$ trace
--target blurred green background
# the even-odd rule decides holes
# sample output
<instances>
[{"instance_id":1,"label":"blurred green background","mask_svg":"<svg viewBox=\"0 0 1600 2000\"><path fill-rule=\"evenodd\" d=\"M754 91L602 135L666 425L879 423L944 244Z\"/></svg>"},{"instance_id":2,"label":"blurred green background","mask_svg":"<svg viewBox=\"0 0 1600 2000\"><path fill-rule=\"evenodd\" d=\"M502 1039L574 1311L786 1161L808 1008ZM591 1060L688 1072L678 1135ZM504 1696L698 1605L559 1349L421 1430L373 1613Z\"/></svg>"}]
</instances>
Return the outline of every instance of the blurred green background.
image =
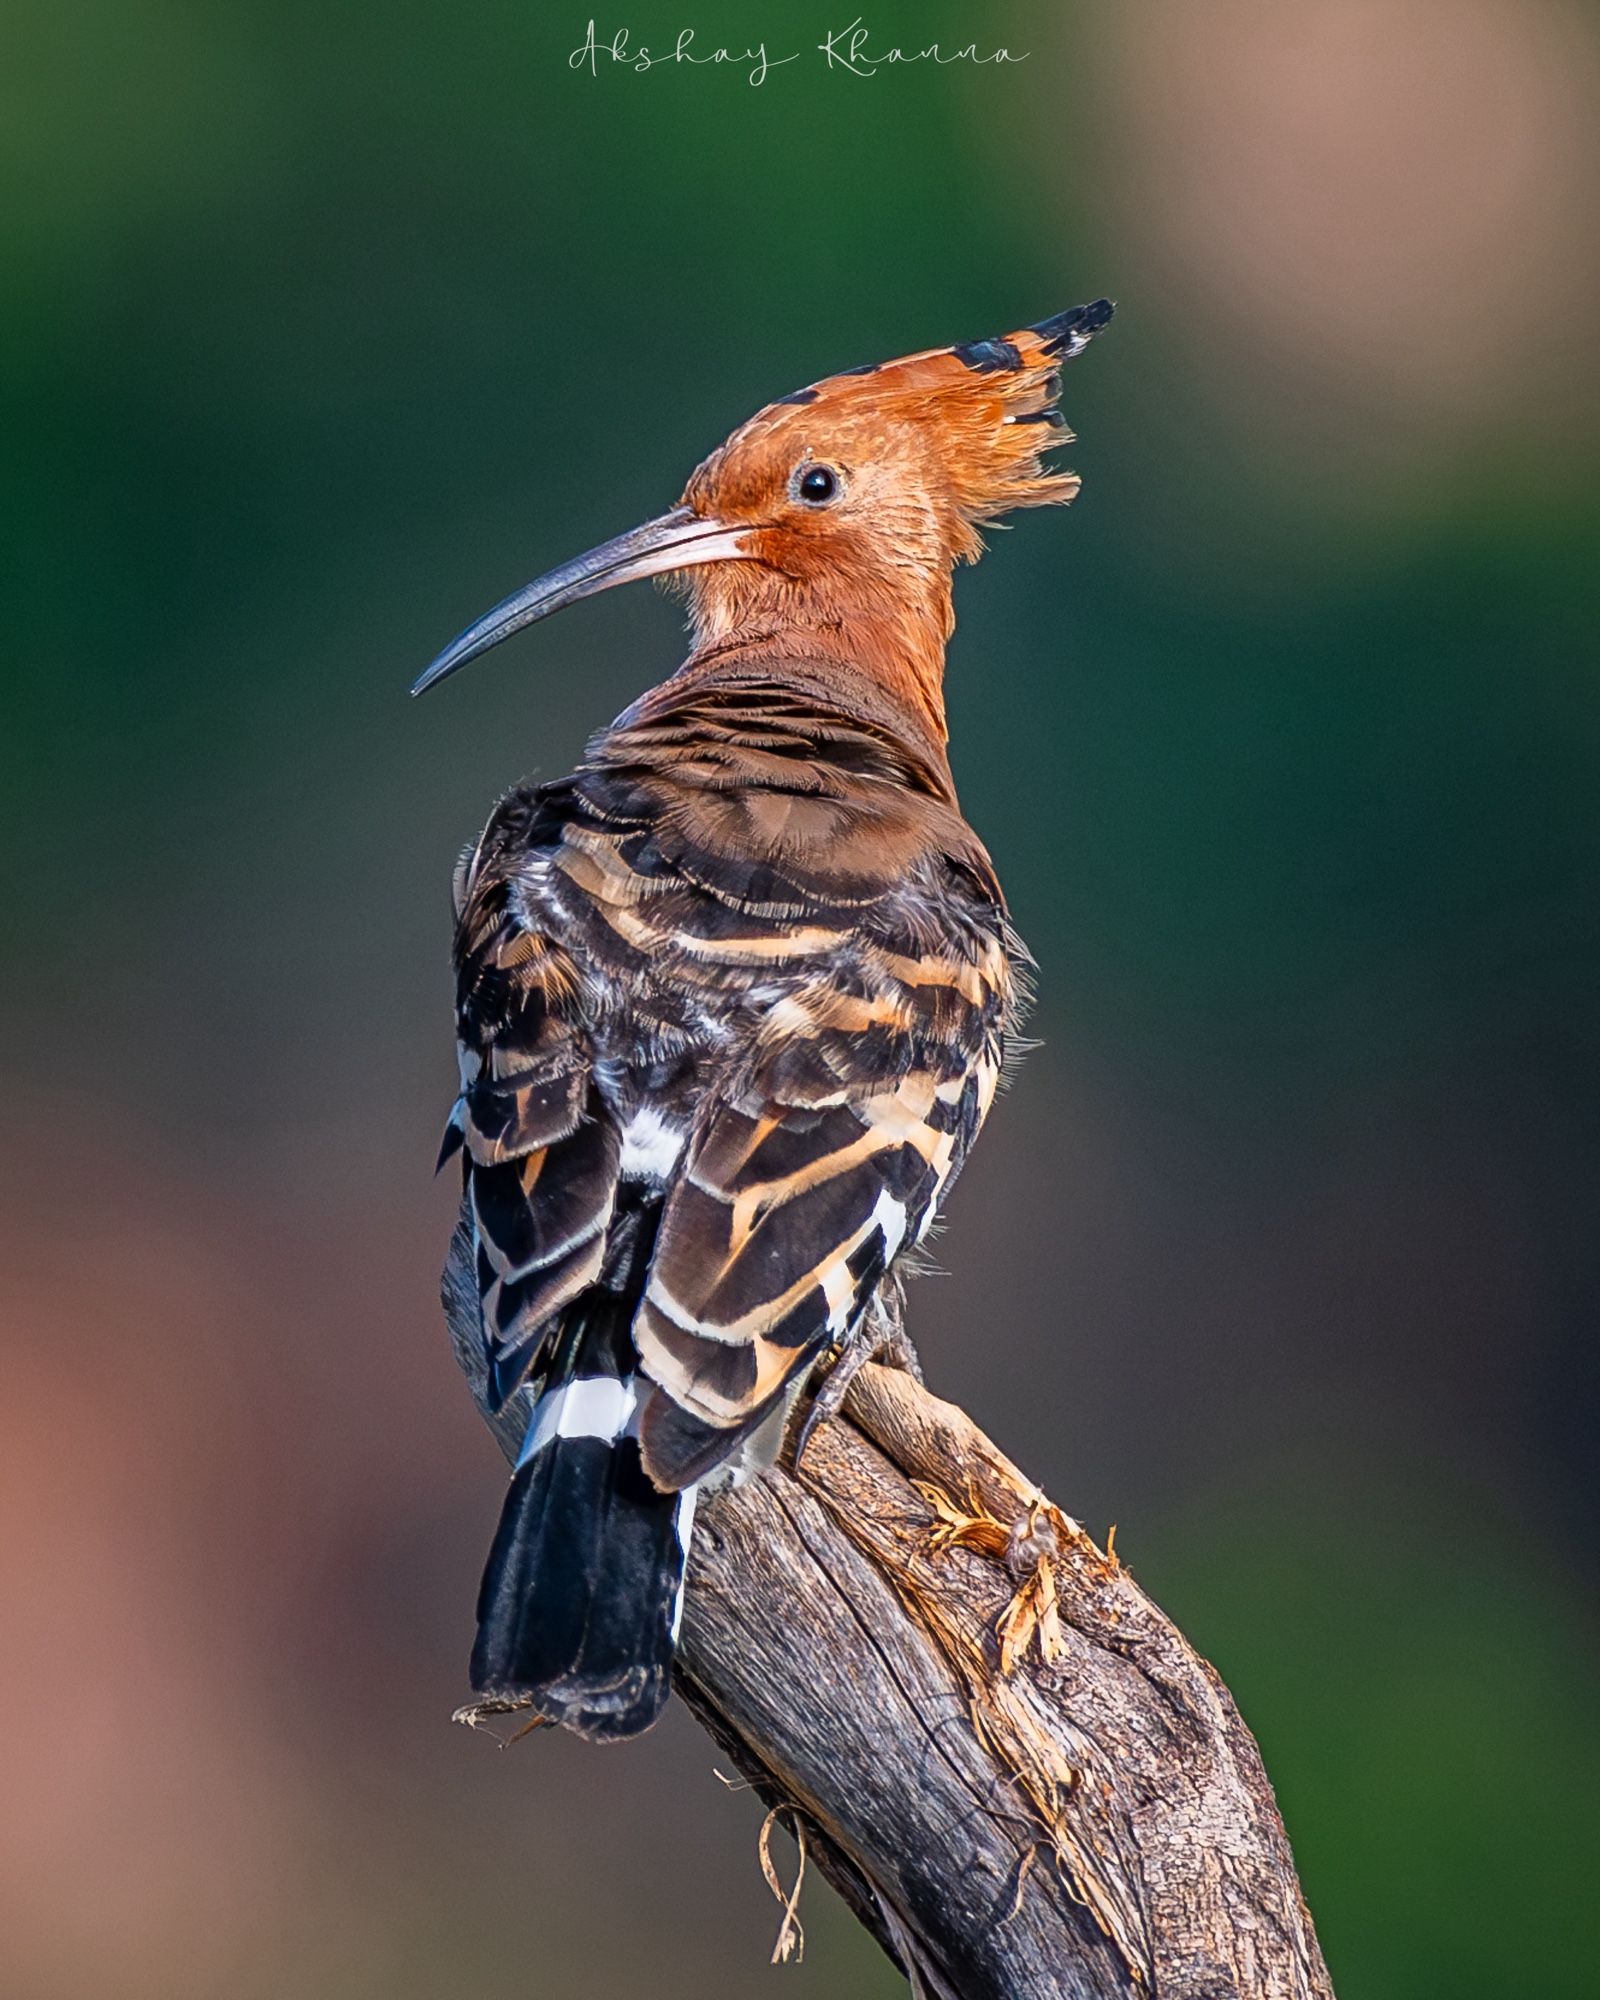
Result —
<instances>
[{"instance_id":1,"label":"blurred green background","mask_svg":"<svg viewBox=\"0 0 1600 2000\"><path fill-rule=\"evenodd\" d=\"M1261 1738L1342 1995L1589 1996L1600 1951L1595 1676L1600 690L1595 683L1597 24L1556 0L1216 0L1206 6L882 4L863 16L875 45L1007 45L1027 62L828 74L814 44L852 18L807 5L632 4L598 32L808 52L754 89L733 69L574 72L588 10L477 0L360 9L290 0L10 0L0 70L0 562L6 573L3 1268L8 1383L0 1423L3 1988L19 2000L894 1993L898 1985L819 1884L803 1968L766 1969L777 1914L758 1873L755 1802L716 1783L711 1748L680 1713L626 1753L536 1739L507 1754L450 1726L503 1474L453 1374L433 1297L454 1195L428 1173L453 1081L446 968L450 864L507 783L569 766L586 736L680 657L675 609L625 592L554 622L415 707L404 689L441 642L515 584L672 501L698 457L762 401L838 367L1003 329L1108 291L1121 311L1065 384L1085 492L1071 513L1026 517L960 585L950 684L957 777L1040 961L1039 1050L999 1107L912 1313L930 1374L1118 1549L1220 1667Z\"/></svg>"}]
</instances>

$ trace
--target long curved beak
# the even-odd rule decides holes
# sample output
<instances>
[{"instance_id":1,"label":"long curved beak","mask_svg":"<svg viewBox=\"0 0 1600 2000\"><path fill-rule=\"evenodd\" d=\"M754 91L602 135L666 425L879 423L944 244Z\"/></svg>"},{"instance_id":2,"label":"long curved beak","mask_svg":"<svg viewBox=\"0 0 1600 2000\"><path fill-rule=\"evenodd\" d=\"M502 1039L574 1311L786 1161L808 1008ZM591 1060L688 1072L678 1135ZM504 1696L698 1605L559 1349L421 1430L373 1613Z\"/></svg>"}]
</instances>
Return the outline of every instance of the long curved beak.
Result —
<instances>
[{"instance_id":1,"label":"long curved beak","mask_svg":"<svg viewBox=\"0 0 1600 2000\"><path fill-rule=\"evenodd\" d=\"M416 697L521 629L581 599L625 583L713 562L758 559L744 544L752 528L705 519L683 505L597 547L519 590L461 633L427 668L410 690Z\"/></svg>"}]
</instances>

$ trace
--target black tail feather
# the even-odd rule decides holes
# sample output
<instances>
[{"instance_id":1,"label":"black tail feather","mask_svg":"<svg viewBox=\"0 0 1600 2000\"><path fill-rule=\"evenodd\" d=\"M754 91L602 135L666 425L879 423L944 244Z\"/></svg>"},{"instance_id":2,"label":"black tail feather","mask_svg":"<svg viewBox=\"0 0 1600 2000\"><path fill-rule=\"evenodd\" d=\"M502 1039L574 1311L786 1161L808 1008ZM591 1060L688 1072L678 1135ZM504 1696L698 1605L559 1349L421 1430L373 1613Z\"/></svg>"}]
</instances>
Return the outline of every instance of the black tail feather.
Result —
<instances>
[{"instance_id":1,"label":"black tail feather","mask_svg":"<svg viewBox=\"0 0 1600 2000\"><path fill-rule=\"evenodd\" d=\"M549 1718L592 1736L628 1736L653 1723L669 1693L675 1611L684 1562L677 1525L684 1496L659 1494L643 1473L636 1441L556 1438L518 1471L507 1499L481 1588L471 1678L478 1692L527 1694Z\"/></svg>"},{"instance_id":2,"label":"black tail feather","mask_svg":"<svg viewBox=\"0 0 1600 2000\"><path fill-rule=\"evenodd\" d=\"M541 1713L591 1738L625 1738L650 1727L667 1699L693 1495L660 1492L645 1474L632 1428L634 1357L629 1327L652 1231L629 1228L609 1280L569 1307L505 1504L480 1591L471 1680L478 1693L528 1695Z\"/></svg>"}]
</instances>

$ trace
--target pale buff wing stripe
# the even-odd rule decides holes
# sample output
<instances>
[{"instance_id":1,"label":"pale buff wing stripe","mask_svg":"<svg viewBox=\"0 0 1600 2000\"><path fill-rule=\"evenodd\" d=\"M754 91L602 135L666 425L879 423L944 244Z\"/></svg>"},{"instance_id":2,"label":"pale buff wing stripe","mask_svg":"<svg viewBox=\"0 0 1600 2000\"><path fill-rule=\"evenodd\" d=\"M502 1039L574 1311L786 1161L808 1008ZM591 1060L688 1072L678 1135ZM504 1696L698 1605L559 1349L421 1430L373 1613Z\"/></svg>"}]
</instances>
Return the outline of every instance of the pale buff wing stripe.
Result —
<instances>
[{"instance_id":1,"label":"pale buff wing stripe","mask_svg":"<svg viewBox=\"0 0 1600 2000\"><path fill-rule=\"evenodd\" d=\"M888 1088L828 1106L769 1103L757 1113L727 1105L712 1122L668 1203L643 1310L634 1325L644 1367L678 1411L670 1420L659 1412L645 1427L647 1459L655 1476L678 1477L717 1449L716 1433L737 1434L760 1422L796 1372L823 1345L848 1335L904 1244L923 1234L988 1105L988 1053L954 1074L915 1071ZM847 1001L831 1014L877 1027L896 1010ZM830 1071L852 1069L848 1050L831 1047ZM823 1039L841 1039L836 1026Z\"/></svg>"}]
</instances>

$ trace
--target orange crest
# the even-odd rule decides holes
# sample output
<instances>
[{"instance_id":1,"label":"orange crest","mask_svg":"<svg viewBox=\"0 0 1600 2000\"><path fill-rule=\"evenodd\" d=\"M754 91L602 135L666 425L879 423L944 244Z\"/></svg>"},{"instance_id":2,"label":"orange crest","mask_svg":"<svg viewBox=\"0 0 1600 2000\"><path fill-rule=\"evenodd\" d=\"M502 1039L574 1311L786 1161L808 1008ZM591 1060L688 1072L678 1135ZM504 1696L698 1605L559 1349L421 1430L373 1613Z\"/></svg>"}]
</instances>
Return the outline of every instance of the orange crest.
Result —
<instances>
[{"instance_id":1,"label":"orange crest","mask_svg":"<svg viewBox=\"0 0 1600 2000\"><path fill-rule=\"evenodd\" d=\"M980 551L974 528L1019 507L1068 503L1080 489L1077 474L1047 470L1044 453L1073 437L1057 407L1061 364L1077 356L1113 316L1112 302L1102 299L1004 336L960 344L836 374L770 404L737 430L695 472L684 497L689 506L736 514L771 500L774 477L811 458L846 481L874 465L893 464L900 490L945 513L946 558L971 559Z\"/></svg>"}]
</instances>

